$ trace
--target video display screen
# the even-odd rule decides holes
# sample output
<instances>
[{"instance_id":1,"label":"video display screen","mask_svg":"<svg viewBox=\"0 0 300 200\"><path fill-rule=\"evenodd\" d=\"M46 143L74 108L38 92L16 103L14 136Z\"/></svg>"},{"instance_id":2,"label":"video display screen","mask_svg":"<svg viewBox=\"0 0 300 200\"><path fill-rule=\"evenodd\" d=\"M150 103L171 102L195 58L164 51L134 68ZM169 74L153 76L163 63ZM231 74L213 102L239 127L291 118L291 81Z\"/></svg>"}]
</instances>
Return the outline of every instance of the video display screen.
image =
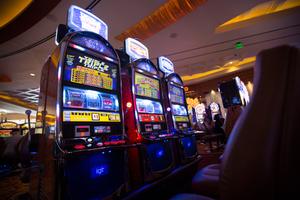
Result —
<instances>
[{"instance_id":1,"label":"video display screen","mask_svg":"<svg viewBox=\"0 0 300 200\"><path fill-rule=\"evenodd\" d=\"M242 105L242 102L237 84L235 80L231 80L220 84L219 87L220 93L221 95L224 108L229 108L227 107L238 105Z\"/></svg>"},{"instance_id":2,"label":"video display screen","mask_svg":"<svg viewBox=\"0 0 300 200\"><path fill-rule=\"evenodd\" d=\"M157 74L157 71L154 66L149 64L150 63L144 62L140 62L136 67L140 69L144 70L152 74Z\"/></svg>"},{"instance_id":3,"label":"video display screen","mask_svg":"<svg viewBox=\"0 0 300 200\"><path fill-rule=\"evenodd\" d=\"M66 108L78 108L96 110L115 111L119 111L119 102L117 96L115 95L101 92L92 90L85 90L77 88L70 87L64 86L63 91L63 106Z\"/></svg>"},{"instance_id":4,"label":"video display screen","mask_svg":"<svg viewBox=\"0 0 300 200\"><path fill-rule=\"evenodd\" d=\"M168 85L170 86L169 88L170 92L169 90L170 94L171 102L174 103L184 104L184 92L182 88L177 87L173 85Z\"/></svg>"},{"instance_id":5,"label":"video display screen","mask_svg":"<svg viewBox=\"0 0 300 200\"><path fill-rule=\"evenodd\" d=\"M112 49L111 48L107 48L107 46L102 42L97 39L91 38L92 37L87 37L82 35L78 35L74 37L73 36L72 41L73 41L82 46L87 47L101 53L106 55L107 56L111 58L115 58L115 55Z\"/></svg>"},{"instance_id":6,"label":"video display screen","mask_svg":"<svg viewBox=\"0 0 300 200\"><path fill-rule=\"evenodd\" d=\"M160 98L159 82L157 79L146 76L139 73L135 73L135 90L137 95L158 99Z\"/></svg>"},{"instance_id":7,"label":"video display screen","mask_svg":"<svg viewBox=\"0 0 300 200\"><path fill-rule=\"evenodd\" d=\"M173 103L172 107L172 111L173 115L186 116L188 115L187 112L186 108L184 106L180 105L174 105Z\"/></svg>"},{"instance_id":8,"label":"video display screen","mask_svg":"<svg viewBox=\"0 0 300 200\"><path fill-rule=\"evenodd\" d=\"M99 59L72 49L68 49L65 61L64 80L79 84L86 85L111 90L117 90L117 66L111 63L109 63Z\"/></svg>"},{"instance_id":9,"label":"video display screen","mask_svg":"<svg viewBox=\"0 0 300 200\"><path fill-rule=\"evenodd\" d=\"M141 99L137 98L136 100L137 108L138 112L141 113L145 113L158 114L162 114L163 112L162 106L160 102L158 102L146 99Z\"/></svg>"}]
</instances>

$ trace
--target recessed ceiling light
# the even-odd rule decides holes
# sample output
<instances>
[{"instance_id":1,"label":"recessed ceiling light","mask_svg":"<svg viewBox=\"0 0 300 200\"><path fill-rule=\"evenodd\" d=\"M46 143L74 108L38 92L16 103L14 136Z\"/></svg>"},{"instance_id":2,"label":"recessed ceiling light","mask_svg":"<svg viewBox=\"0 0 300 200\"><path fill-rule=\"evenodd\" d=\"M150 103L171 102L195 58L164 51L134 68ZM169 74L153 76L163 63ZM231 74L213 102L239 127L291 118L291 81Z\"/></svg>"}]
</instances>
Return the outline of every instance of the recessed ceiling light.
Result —
<instances>
[{"instance_id":1,"label":"recessed ceiling light","mask_svg":"<svg viewBox=\"0 0 300 200\"><path fill-rule=\"evenodd\" d=\"M30 76L35 77L36 75L37 74L31 73L30 72Z\"/></svg>"},{"instance_id":2,"label":"recessed ceiling light","mask_svg":"<svg viewBox=\"0 0 300 200\"><path fill-rule=\"evenodd\" d=\"M0 109L0 114L4 114L8 113L8 110L2 109Z\"/></svg>"}]
</instances>

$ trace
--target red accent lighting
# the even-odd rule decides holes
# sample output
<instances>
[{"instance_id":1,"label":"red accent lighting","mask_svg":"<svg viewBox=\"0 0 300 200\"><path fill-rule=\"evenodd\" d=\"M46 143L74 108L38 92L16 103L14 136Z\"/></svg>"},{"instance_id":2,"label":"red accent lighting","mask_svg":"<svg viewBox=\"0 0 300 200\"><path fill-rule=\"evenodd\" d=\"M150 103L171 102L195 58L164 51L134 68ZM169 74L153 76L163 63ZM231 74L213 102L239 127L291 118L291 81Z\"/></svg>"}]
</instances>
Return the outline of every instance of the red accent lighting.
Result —
<instances>
[{"instance_id":1,"label":"red accent lighting","mask_svg":"<svg viewBox=\"0 0 300 200\"><path fill-rule=\"evenodd\" d=\"M126 105L127 108L131 108L132 107L132 103L131 102L127 102Z\"/></svg>"},{"instance_id":2,"label":"red accent lighting","mask_svg":"<svg viewBox=\"0 0 300 200\"><path fill-rule=\"evenodd\" d=\"M82 144L78 144L74 146L74 149L79 150L80 150L87 148Z\"/></svg>"}]
</instances>

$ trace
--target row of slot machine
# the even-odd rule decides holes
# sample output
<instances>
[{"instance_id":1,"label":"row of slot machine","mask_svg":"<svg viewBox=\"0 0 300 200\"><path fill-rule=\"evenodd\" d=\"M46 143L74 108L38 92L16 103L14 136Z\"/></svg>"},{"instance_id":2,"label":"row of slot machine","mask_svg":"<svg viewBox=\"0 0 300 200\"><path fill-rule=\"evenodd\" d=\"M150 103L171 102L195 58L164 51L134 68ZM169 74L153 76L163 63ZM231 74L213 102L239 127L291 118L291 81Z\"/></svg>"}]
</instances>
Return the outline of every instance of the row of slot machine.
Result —
<instances>
[{"instance_id":1,"label":"row of slot machine","mask_svg":"<svg viewBox=\"0 0 300 200\"><path fill-rule=\"evenodd\" d=\"M192 115L193 121L199 122L200 124L204 123L204 121L205 115L211 119L212 120L214 120L215 115L221 115L222 118L222 115L220 105L216 102L212 102L206 107L204 103L201 103L197 104L190 114Z\"/></svg>"},{"instance_id":2,"label":"row of slot machine","mask_svg":"<svg viewBox=\"0 0 300 200\"><path fill-rule=\"evenodd\" d=\"M196 140L188 116L183 83L179 75L175 73L173 63L165 57L158 57L158 67L150 60L147 47L137 40L130 38L126 39L122 50L115 50L107 40L107 25L93 14L76 6L71 6L68 13L68 23L64 30L68 30L60 40L61 33L57 30L57 38L58 45L47 60L42 70L36 132L40 133L39 146L36 159L39 169L32 173L31 188L32 199L100 199L110 197L116 197L159 179L178 167L183 166L197 158Z\"/></svg>"},{"instance_id":3,"label":"row of slot machine","mask_svg":"<svg viewBox=\"0 0 300 200\"><path fill-rule=\"evenodd\" d=\"M250 100L250 97L247 88L244 83L239 77L234 77L233 79L223 82L218 85L218 89L220 93L224 109L225 108L226 109L233 106L241 106L243 107L249 104ZM197 104L194 109L190 110L190 114L192 117L192 121L194 122L198 122L203 123L205 115L212 120L214 120L214 116L218 114L222 116L223 116L227 114L221 112L221 108L219 103L215 102L211 102L207 107L204 103Z\"/></svg>"}]
</instances>

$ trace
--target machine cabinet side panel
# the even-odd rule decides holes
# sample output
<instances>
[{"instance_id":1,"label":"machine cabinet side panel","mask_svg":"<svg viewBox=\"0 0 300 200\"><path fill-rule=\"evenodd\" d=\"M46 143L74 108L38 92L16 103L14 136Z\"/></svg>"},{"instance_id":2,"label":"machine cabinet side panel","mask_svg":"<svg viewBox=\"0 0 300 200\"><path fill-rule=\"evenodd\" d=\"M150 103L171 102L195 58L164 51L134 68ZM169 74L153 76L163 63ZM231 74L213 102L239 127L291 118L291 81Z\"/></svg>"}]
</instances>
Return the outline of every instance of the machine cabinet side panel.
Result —
<instances>
[{"instance_id":1,"label":"machine cabinet side panel","mask_svg":"<svg viewBox=\"0 0 300 200\"><path fill-rule=\"evenodd\" d=\"M32 174L32 177L30 185L30 192L32 199L58 199L55 197L56 183L55 184L56 177L55 166L56 164L54 156L55 143L54 130L50 128L55 126L57 92L56 94L57 88L58 78L57 73L57 69L59 57L56 53L58 48L57 48L52 55L48 59L43 67L41 80L40 87L40 96L38 112L40 115L36 117L41 130L38 145L38 153L35 159L36 159L38 166Z\"/></svg>"},{"instance_id":2,"label":"machine cabinet side panel","mask_svg":"<svg viewBox=\"0 0 300 200\"><path fill-rule=\"evenodd\" d=\"M58 82L57 77L58 77L57 72L57 66L53 61L53 59L51 59L51 61L49 64L48 82L47 89L47 98L46 107L45 112L46 110L46 116L45 120L46 124L45 123L46 128L54 127L55 123L56 111L57 93Z\"/></svg>"},{"instance_id":3,"label":"machine cabinet side panel","mask_svg":"<svg viewBox=\"0 0 300 200\"><path fill-rule=\"evenodd\" d=\"M168 86L166 81L162 81L163 100L166 118L168 130L171 131L175 128L172 116L172 112L170 109L169 111L166 109L170 108L171 110L171 106L169 100L169 93Z\"/></svg>"},{"instance_id":4,"label":"machine cabinet side panel","mask_svg":"<svg viewBox=\"0 0 300 200\"><path fill-rule=\"evenodd\" d=\"M42 69L41 75L40 86L40 90L38 106L37 114L36 119L36 126L35 133L37 134L41 134L42 132L42 130L44 118L43 114L45 110L46 104L46 99L48 79L49 67L50 58L48 58Z\"/></svg>"},{"instance_id":5,"label":"machine cabinet side panel","mask_svg":"<svg viewBox=\"0 0 300 200\"><path fill-rule=\"evenodd\" d=\"M49 64L48 80L47 89L47 98L45 110L46 115L45 120L45 134L40 141L41 151L39 152L40 160L42 160L42 170L40 178L40 190L41 192L40 197L43 199L57 199L55 195L57 193L55 192L57 185L55 181L57 178L57 173L55 172L56 164L54 156L55 142L54 129L56 117L57 87L58 89L58 66L59 56L56 56L56 50L51 56Z\"/></svg>"},{"instance_id":6,"label":"machine cabinet side panel","mask_svg":"<svg viewBox=\"0 0 300 200\"><path fill-rule=\"evenodd\" d=\"M138 138L138 136L134 112L134 104L131 89L132 85L131 84L131 77L127 75L122 74L122 90L123 98L122 102L124 110L124 119L125 129L127 133L130 143L133 143L137 142ZM129 108L127 104L127 103L131 103L131 105Z\"/></svg>"}]
</instances>

